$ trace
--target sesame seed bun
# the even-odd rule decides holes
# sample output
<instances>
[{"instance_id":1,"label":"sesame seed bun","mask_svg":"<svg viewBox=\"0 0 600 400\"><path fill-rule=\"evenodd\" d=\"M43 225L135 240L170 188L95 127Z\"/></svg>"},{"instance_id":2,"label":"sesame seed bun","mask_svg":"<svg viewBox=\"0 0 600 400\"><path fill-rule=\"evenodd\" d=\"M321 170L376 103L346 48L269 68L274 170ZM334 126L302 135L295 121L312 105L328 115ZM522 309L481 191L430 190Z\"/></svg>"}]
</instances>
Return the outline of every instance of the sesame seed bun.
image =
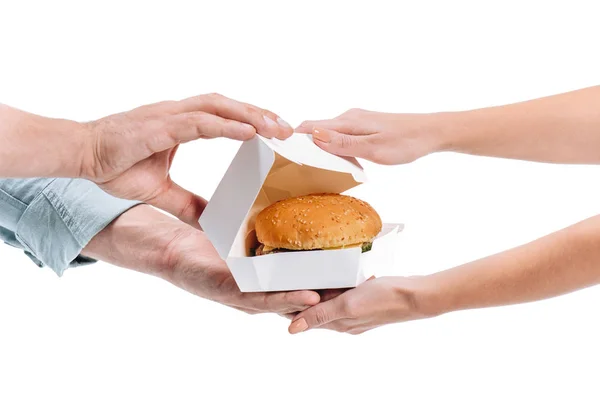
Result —
<instances>
[{"instance_id":1,"label":"sesame seed bun","mask_svg":"<svg viewBox=\"0 0 600 400\"><path fill-rule=\"evenodd\" d=\"M256 234L259 242L267 247L292 250L304 250L323 249L354 245L372 241L382 228L382 222L376 211L367 203L361 200L348 196L336 194L315 194L286 199L275 203L266 208L258 214L255 225Z\"/></svg>"}]
</instances>

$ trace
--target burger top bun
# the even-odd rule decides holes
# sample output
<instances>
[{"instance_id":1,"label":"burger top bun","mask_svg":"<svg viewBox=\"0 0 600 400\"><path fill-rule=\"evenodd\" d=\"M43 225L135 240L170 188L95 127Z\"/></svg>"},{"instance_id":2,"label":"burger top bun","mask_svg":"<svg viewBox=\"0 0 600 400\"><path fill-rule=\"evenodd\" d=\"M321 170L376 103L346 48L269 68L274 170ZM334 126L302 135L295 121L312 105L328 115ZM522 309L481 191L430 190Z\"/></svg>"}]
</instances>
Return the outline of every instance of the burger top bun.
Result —
<instances>
[{"instance_id":1,"label":"burger top bun","mask_svg":"<svg viewBox=\"0 0 600 400\"><path fill-rule=\"evenodd\" d=\"M336 194L315 194L286 199L275 203L266 208L258 214L255 225L258 241L268 247L297 250L325 249L358 244L371 241L382 230L382 222L376 211L367 203L361 200L348 196Z\"/></svg>"}]
</instances>

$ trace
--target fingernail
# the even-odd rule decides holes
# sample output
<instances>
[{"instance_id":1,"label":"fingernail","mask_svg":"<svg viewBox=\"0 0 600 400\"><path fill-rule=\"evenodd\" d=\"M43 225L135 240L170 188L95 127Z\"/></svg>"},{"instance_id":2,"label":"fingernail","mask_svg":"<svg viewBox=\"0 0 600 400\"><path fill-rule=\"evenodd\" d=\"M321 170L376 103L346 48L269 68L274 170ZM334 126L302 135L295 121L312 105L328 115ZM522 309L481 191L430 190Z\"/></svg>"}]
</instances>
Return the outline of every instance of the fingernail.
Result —
<instances>
[{"instance_id":1,"label":"fingernail","mask_svg":"<svg viewBox=\"0 0 600 400\"><path fill-rule=\"evenodd\" d=\"M289 330L290 333L293 334L299 333L305 331L308 327L308 325L303 317L291 323Z\"/></svg>"},{"instance_id":2,"label":"fingernail","mask_svg":"<svg viewBox=\"0 0 600 400\"><path fill-rule=\"evenodd\" d=\"M268 127L276 127L277 125L277 123L273 120L270 118L266 116L263 116L264 120Z\"/></svg>"},{"instance_id":3,"label":"fingernail","mask_svg":"<svg viewBox=\"0 0 600 400\"><path fill-rule=\"evenodd\" d=\"M313 129L312 135L314 140L315 139L316 139L322 142L329 143L331 140L329 133L326 132L321 130L315 129Z\"/></svg>"},{"instance_id":4,"label":"fingernail","mask_svg":"<svg viewBox=\"0 0 600 400\"><path fill-rule=\"evenodd\" d=\"M278 116L277 122L280 126L286 128L286 129L291 128L292 128L286 121L279 117Z\"/></svg>"}]
</instances>

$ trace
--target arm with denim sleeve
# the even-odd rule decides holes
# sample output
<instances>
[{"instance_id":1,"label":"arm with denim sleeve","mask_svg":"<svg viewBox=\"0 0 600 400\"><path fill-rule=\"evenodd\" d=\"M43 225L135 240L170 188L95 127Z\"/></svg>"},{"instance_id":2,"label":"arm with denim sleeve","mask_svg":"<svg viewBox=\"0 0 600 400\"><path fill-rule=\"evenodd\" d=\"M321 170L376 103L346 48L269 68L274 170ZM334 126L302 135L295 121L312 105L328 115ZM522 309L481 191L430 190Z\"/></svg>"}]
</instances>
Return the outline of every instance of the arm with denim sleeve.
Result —
<instances>
[{"instance_id":1,"label":"arm with denim sleeve","mask_svg":"<svg viewBox=\"0 0 600 400\"><path fill-rule=\"evenodd\" d=\"M319 302L319 294L310 291L259 293L241 293L238 288L226 264L220 257L204 233L147 205L134 206L138 203L113 198L88 181L64 179L46 179L12 180L0 180L0 236L10 244L24 249L37 264L50 266L60 276L66 268L99 260L164 279L177 286L194 294L253 314L261 312L289 313L301 311Z\"/></svg>"},{"instance_id":2,"label":"arm with denim sleeve","mask_svg":"<svg viewBox=\"0 0 600 400\"><path fill-rule=\"evenodd\" d=\"M82 250L93 237L124 212L139 203L134 201L118 199L106 193L90 181L79 179L0 179L0 238L9 244L23 249L30 258L40 266L44 265L50 267L60 276L67 268L92 262L93 260L80 254Z\"/></svg>"}]
</instances>

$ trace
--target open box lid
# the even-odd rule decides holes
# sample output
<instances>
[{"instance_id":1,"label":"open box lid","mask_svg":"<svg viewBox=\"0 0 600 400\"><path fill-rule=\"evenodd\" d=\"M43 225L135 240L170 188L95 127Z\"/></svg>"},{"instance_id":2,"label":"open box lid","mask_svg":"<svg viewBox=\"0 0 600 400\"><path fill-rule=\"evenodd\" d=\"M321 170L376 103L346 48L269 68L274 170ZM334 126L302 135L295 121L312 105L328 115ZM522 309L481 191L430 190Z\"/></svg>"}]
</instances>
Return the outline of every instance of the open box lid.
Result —
<instances>
[{"instance_id":1,"label":"open box lid","mask_svg":"<svg viewBox=\"0 0 600 400\"><path fill-rule=\"evenodd\" d=\"M226 260L231 254L242 255L245 251L247 232L253 229L255 216L267 206L282 199L314 193L341 193L366 181L366 175L356 159L336 156L326 152L314 144L310 135L295 134L290 138L284 141L257 136L251 140L243 143L233 160L199 220L200 225L222 258Z\"/></svg>"}]
</instances>

